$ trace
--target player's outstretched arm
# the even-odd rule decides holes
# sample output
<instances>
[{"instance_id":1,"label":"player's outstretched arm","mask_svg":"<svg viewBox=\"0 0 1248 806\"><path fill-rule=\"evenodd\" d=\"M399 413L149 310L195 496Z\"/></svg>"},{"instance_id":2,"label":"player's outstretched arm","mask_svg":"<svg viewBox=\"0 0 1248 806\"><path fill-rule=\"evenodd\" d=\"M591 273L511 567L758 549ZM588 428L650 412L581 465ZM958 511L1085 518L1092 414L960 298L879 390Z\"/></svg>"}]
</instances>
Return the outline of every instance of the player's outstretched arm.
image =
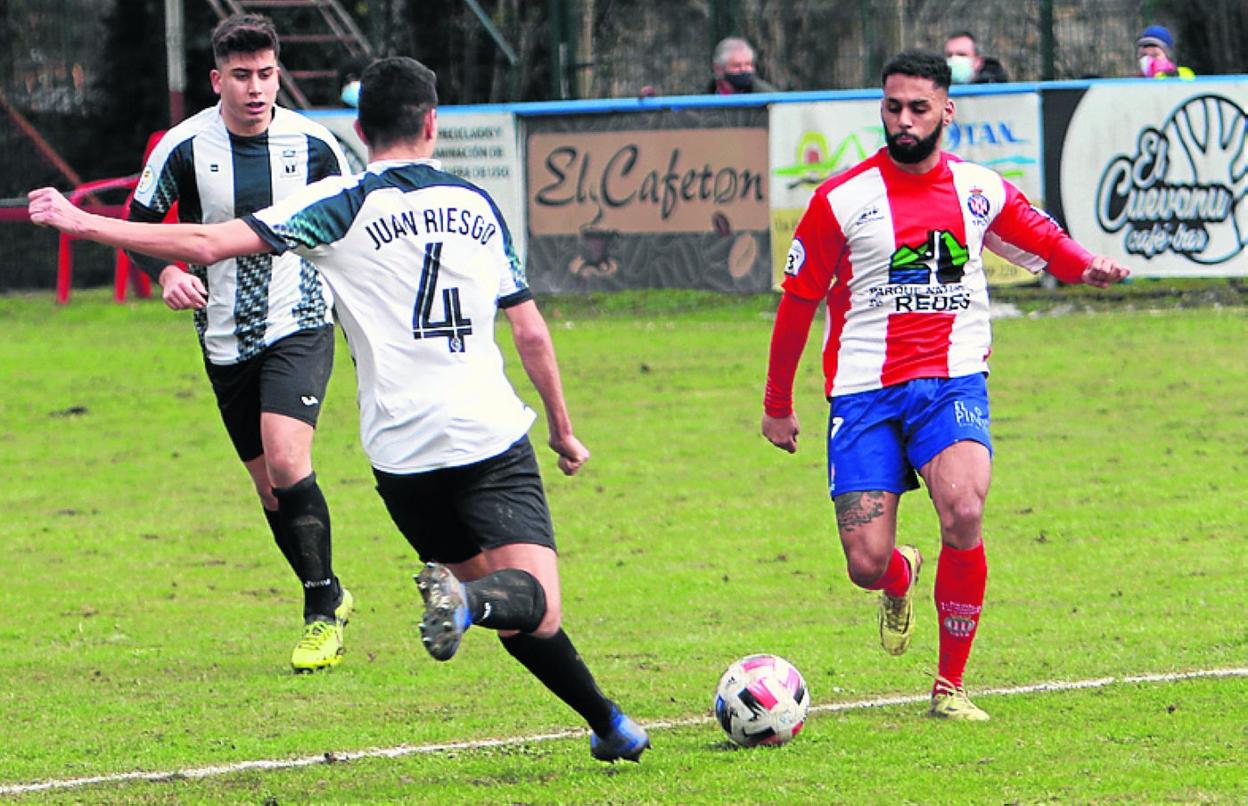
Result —
<instances>
[{"instance_id":1,"label":"player's outstretched arm","mask_svg":"<svg viewBox=\"0 0 1248 806\"><path fill-rule=\"evenodd\" d=\"M1100 288L1105 288L1112 284L1122 281L1130 275L1130 269L1108 257L1098 255L1093 257L1091 262L1084 270L1082 274L1082 282Z\"/></svg>"},{"instance_id":2,"label":"player's outstretched arm","mask_svg":"<svg viewBox=\"0 0 1248 806\"><path fill-rule=\"evenodd\" d=\"M169 261L180 261L204 265L230 257L271 252L271 248L241 219L212 225L137 223L92 214L75 207L58 191L52 188L42 188L28 193L28 210L32 222L38 225L53 227L74 237L96 241L114 247L136 251Z\"/></svg>"},{"instance_id":3,"label":"player's outstretched arm","mask_svg":"<svg viewBox=\"0 0 1248 806\"><path fill-rule=\"evenodd\" d=\"M551 448L559 455L558 466L567 475L574 475L589 458L590 453L574 434L563 393L561 380L553 346L545 321L532 299L504 309L512 329L514 341L526 373L542 398L546 414Z\"/></svg>"}]
</instances>

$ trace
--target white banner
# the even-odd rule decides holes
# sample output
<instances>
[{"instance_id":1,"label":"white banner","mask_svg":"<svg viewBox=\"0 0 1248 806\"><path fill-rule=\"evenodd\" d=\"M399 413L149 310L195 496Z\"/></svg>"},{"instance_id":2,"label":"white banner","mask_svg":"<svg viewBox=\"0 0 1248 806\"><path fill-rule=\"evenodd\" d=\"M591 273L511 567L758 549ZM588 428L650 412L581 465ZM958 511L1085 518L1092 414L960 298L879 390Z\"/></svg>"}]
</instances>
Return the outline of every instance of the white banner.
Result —
<instances>
[{"instance_id":1,"label":"white banner","mask_svg":"<svg viewBox=\"0 0 1248 806\"><path fill-rule=\"evenodd\" d=\"M773 208L805 208L813 191L822 181L855 165L885 145L878 100L851 100L771 105L770 112L770 155ZM1032 93L1001 95L978 95L955 98L955 122L947 129L942 147L966 160L992 168L1019 187L1035 203L1042 201L1040 122L1039 95Z\"/></svg>"},{"instance_id":2,"label":"white banner","mask_svg":"<svg viewBox=\"0 0 1248 806\"><path fill-rule=\"evenodd\" d=\"M770 159L772 203L772 255L777 279L797 224L815 188L828 178L848 169L885 145L879 99L780 104L770 106ZM955 122L946 129L943 147L965 159L990 167L1018 186L1034 203L1042 206L1043 183L1042 179L1039 96L1035 93L1015 93L1006 95L974 95L955 98ZM1032 279L1028 272L1010 269L1004 262L992 261L988 267L992 283Z\"/></svg>"},{"instance_id":3,"label":"white banner","mask_svg":"<svg viewBox=\"0 0 1248 806\"><path fill-rule=\"evenodd\" d=\"M1107 254L1130 266L1136 276L1248 276L1248 201L1248 151L1244 148L1248 121L1248 84L1189 82L1128 82L1118 86L1097 85L1089 88L1073 112L1061 150L1061 199L1065 222L1072 235L1093 252Z\"/></svg>"}]
</instances>

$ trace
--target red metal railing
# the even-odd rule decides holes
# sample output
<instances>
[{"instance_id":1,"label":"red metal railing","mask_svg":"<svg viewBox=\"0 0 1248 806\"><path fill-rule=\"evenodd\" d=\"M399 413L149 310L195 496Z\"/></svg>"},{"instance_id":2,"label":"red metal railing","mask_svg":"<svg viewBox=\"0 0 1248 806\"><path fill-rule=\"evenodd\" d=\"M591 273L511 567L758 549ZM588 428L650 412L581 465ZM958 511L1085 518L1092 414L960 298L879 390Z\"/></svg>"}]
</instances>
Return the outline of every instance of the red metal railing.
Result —
<instances>
[{"instance_id":1,"label":"red metal railing","mask_svg":"<svg viewBox=\"0 0 1248 806\"><path fill-rule=\"evenodd\" d=\"M118 302L125 301L128 284L134 282L136 296L143 298L151 297L151 284L149 278L133 266L128 256L123 250L117 250L115 259L114 280L114 299ZM73 266L73 241L78 240L62 232L59 237L58 251L56 300L58 304L67 304L71 294ZM123 189L133 191L138 181L138 175L93 181L80 185L68 194L68 201L79 206L84 198L98 192ZM124 205L96 205L89 208L93 212L123 219L128 213L129 199Z\"/></svg>"}]
</instances>

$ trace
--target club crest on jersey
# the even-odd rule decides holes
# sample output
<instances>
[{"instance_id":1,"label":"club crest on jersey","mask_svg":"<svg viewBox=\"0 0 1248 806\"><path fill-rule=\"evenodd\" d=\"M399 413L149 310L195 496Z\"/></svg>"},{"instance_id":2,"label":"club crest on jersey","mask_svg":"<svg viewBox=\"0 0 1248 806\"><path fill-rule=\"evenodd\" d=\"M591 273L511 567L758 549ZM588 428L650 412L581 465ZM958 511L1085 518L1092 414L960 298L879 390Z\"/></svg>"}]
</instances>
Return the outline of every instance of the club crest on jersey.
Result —
<instances>
[{"instance_id":1,"label":"club crest on jersey","mask_svg":"<svg viewBox=\"0 0 1248 806\"><path fill-rule=\"evenodd\" d=\"M154 182L154 173L149 165L143 171L140 179L136 187L136 193L146 193L152 186Z\"/></svg>"},{"instance_id":2,"label":"club crest on jersey","mask_svg":"<svg viewBox=\"0 0 1248 806\"><path fill-rule=\"evenodd\" d=\"M292 148L287 148L282 150L280 157L282 162L284 176L292 176L296 175L298 170L297 151Z\"/></svg>"},{"instance_id":3,"label":"club crest on jersey","mask_svg":"<svg viewBox=\"0 0 1248 806\"><path fill-rule=\"evenodd\" d=\"M785 275L796 277L804 264L806 257L805 247L799 239L795 238L792 243L787 255L784 270Z\"/></svg>"},{"instance_id":4,"label":"club crest on jersey","mask_svg":"<svg viewBox=\"0 0 1248 806\"><path fill-rule=\"evenodd\" d=\"M966 202L967 208L976 219L983 220L987 218L991 209L991 204L980 188L972 188Z\"/></svg>"}]
</instances>

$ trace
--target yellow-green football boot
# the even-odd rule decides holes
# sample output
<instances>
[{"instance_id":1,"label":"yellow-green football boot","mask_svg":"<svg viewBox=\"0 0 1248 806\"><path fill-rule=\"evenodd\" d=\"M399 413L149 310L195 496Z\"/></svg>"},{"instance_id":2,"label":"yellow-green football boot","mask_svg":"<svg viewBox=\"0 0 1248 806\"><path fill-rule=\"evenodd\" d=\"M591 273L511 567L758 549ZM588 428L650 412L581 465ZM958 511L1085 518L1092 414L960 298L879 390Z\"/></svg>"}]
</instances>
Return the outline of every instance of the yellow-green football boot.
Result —
<instances>
[{"instance_id":1,"label":"yellow-green football boot","mask_svg":"<svg viewBox=\"0 0 1248 806\"><path fill-rule=\"evenodd\" d=\"M910 573L910 583L905 594L900 597L892 597L882 591L879 608L879 628L881 643L885 651L895 656L905 653L911 641L913 622L913 601L922 563L922 555L916 547L911 545L900 545L898 550L909 565Z\"/></svg>"},{"instance_id":2,"label":"yellow-green football boot","mask_svg":"<svg viewBox=\"0 0 1248 806\"><path fill-rule=\"evenodd\" d=\"M340 663L345 652L345 646L343 638L344 628L354 610L354 599L349 591L343 586L341 603L335 608L333 621L315 620L305 625L303 635L292 653L291 666L298 673L312 672L331 667Z\"/></svg>"},{"instance_id":3,"label":"yellow-green football boot","mask_svg":"<svg viewBox=\"0 0 1248 806\"><path fill-rule=\"evenodd\" d=\"M986 712L971 702L963 687L954 685L939 675L936 678L928 714L933 717L957 721L987 721L991 718Z\"/></svg>"}]
</instances>

